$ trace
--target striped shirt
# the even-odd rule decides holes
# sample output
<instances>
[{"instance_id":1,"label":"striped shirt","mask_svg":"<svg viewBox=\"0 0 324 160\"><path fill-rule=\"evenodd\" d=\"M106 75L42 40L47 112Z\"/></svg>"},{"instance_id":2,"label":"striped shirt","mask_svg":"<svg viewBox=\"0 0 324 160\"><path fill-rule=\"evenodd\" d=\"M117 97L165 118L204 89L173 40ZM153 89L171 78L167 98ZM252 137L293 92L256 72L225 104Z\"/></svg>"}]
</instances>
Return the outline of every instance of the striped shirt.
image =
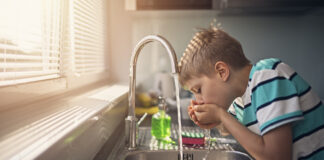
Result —
<instances>
[{"instance_id":1,"label":"striped shirt","mask_svg":"<svg viewBox=\"0 0 324 160\"><path fill-rule=\"evenodd\" d=\"M248 86L243 96L235 99L228 111L241 123L247 127L256 134L263 135L272 130L285 124L290 123L292 127L293 139L293 159L324 159L324 106L319 98L306 81L301 78L291 67L277 59L272 58L259 61L258 63L253 66L250 72Z\"/></svg>"}]
</instances>

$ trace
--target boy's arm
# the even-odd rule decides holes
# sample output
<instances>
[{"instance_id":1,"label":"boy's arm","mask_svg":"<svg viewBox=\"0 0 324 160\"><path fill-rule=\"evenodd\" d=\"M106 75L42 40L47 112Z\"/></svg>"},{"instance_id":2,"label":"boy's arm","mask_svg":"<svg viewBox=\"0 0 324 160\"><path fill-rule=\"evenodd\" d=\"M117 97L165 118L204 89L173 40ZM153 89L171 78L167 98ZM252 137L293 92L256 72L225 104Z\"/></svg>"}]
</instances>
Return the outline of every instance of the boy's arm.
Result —
<instances>
[{"instance_id":1,"label":"boy's arm","mask_svg":"<svg viewBox=\"0 0 324 160\"><path fill-rule=\"evenodd\" d=\"M220 113L220 119L225 128L232 134L235 138L252 156L257 159L268 160L285 160L292 159L292 137L291 128L290 124L283 125L269 132L262 136L256 134L251 131L240 123L232 116L224 110L220 109L222 113Z\"/></svg>"}]
</instances>

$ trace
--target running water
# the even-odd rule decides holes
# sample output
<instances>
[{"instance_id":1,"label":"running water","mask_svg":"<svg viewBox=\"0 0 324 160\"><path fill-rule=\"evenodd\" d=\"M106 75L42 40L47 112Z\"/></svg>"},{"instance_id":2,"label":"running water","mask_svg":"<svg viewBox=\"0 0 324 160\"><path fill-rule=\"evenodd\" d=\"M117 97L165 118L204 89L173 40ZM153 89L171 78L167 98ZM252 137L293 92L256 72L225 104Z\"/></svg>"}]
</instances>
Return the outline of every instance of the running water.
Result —
<instances>
[{"instance_id":1,"label":"running water","mask_svg":"<svg viewBox=\"0 0 324 160\"><path fill-rule=\"evenodd\" d=\"M178 125L179 129L178 132L179 144L180 160L183 160L183 148L182 137L182 133L181 116L180 100L179 93L179 87L178 76L177 74L173 74L175 86L176 92L176 99L177 105L178 121Z\"/></svg>"},{"instance_id":2,"label":"running water","mask_svg":"<svg viewBox=\"0 0 324 160\"><path fill-rule=\"evenodd\" d=\"M205 136L207 139L208 143L207 146L208 144L208 149L205 156L201 159L203 160L207 160L208 155L210 152L211 142L211 138L210 133L211 135L211 130L209 129L205 129Z\"/></svg>"}]
</instances>

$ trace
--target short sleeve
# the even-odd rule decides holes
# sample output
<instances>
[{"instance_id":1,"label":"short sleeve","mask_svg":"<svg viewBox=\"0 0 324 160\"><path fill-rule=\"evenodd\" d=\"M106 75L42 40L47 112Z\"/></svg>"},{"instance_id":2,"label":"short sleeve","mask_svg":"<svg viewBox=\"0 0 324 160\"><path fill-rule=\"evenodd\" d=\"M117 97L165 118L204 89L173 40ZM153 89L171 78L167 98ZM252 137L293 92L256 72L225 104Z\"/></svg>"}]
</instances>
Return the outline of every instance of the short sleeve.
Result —
<instances>
[{"instance_id":1,"label":"short sleeve","mask_svg":"<svg viewBox=\"0 0 324 160\"><path fill-rule=\"evenodd\" d=\"M298 94L296 88L292 82L288 79L284 77L279 75L276 70L268 70L261 72L255 73L253 77L254 80L258 80L257 82L253 81L254 86L252 88L251 100L255 107L255 111L257 120L259 124L260 133L263 135L271 130L281 126L285 124L293 122L299 120L303 118L303 114L300 107Z\"/></svg>"},{"instance_id":2,"label":"short sleeve","mask_svg":"<svg viewBox=\"0 0 324 160\"><path fill-rule=\"evenodd\" d=\"M235 118L237 119L235 110L234 105L234 100L233 102L230 106L227 111L229 113Z\"/></svg>"}]
</instances>

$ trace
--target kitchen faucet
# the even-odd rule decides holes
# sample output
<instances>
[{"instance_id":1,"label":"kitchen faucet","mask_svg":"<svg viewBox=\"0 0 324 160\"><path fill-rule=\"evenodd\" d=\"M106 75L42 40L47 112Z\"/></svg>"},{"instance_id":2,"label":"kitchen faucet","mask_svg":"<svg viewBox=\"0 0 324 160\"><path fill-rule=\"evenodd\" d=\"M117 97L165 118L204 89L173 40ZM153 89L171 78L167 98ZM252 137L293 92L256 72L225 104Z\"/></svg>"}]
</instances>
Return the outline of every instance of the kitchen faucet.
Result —
<instances>
[{"instance_id":1,"label":"kitchen faucet","mask_svg":"<svg viewBox=\"0 0 324 160\"><path fill-rule=\"evenodd\" d=\"M136 148L136 127L137 127L136 123L137 119L135 116L135 97L136 77L136 67L137 61L139 54L144 46L149 43L155 41L159 41L166 50L172 63L171 64L172 74L178 74L179 72L177 65L177 58L174 50L171 45L166 39L161 36L157 35L148 35L138 42L133 51L130 63L130 73L129 78L130 76L129 96L128 94L129 102L128 115L126 119L125 118L126 136L126 145L128 148L128 150L135 150Z\"/></svg>"}]
</instances>

